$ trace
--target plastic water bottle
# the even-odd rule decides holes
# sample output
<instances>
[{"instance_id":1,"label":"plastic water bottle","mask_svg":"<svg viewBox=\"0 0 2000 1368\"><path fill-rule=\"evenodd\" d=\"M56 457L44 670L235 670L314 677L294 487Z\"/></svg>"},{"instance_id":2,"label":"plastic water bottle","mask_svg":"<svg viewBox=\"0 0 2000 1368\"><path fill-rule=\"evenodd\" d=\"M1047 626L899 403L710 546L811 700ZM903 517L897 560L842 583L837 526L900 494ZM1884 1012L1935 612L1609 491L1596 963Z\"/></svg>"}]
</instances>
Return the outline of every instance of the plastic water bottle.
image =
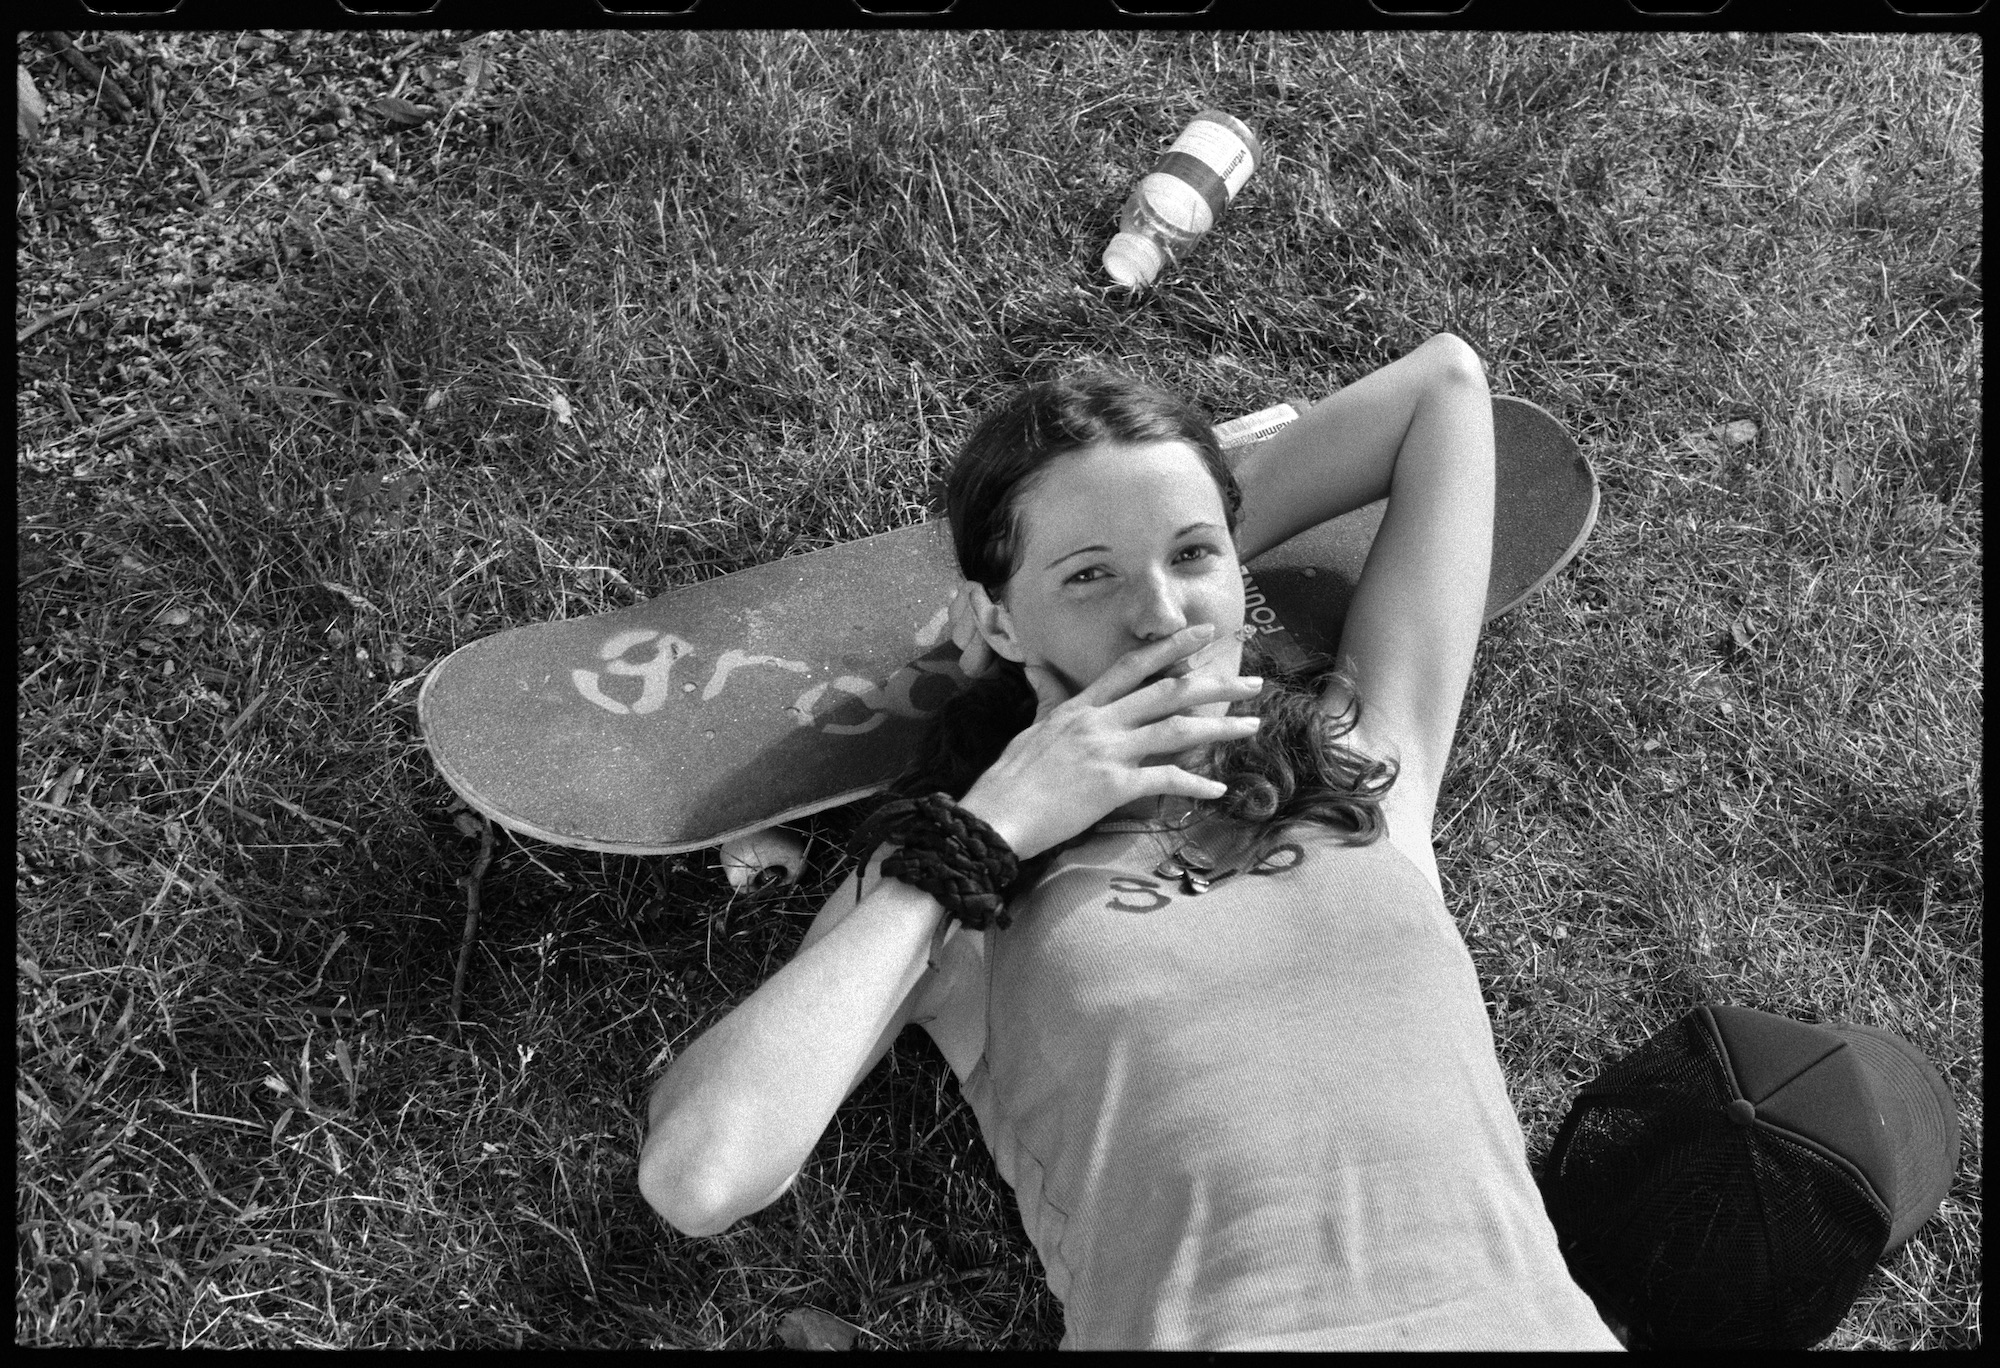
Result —
<instances>
[{"instance_id":1,"label":"plastic water bottle","mask_svg":"<svg viewBox=\"0 0 2000 1368\"><path fill-rule=\"evenodd\" d=\"M1130 290L1152 283L1169 262L1179 258L1203 236L1264 159L1256 133L1228 113L1210 109L1196 115L1130 195L1121 213L1119 230L1104 250L1102 261L1108 274Z\"/></svg>"}]
</instances>

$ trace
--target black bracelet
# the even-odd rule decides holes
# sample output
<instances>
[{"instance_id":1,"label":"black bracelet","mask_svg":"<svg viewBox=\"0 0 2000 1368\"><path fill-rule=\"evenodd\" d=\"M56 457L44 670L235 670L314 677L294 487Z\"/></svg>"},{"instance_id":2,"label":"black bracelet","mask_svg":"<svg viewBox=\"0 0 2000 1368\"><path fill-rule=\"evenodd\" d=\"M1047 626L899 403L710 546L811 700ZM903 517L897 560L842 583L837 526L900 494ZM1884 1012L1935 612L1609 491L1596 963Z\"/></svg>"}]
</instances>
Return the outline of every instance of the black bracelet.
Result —
<instances>
[{"instance_id":1,"label":"black bracelet","mask_svg":"<svg viewBox=\"0 0 2000 1368\"><path fill-rule=\"evenodd\" d=\"M886 803L861 824L848 846L861 859L885 840L900 847L882 862L882 873L933 895L953 919L973 930L1009 926L1005 892L1018 875L1018 863L1009 845L991 826L953 801L947 793L936 793Z\"/></svg>"}]
</instances>

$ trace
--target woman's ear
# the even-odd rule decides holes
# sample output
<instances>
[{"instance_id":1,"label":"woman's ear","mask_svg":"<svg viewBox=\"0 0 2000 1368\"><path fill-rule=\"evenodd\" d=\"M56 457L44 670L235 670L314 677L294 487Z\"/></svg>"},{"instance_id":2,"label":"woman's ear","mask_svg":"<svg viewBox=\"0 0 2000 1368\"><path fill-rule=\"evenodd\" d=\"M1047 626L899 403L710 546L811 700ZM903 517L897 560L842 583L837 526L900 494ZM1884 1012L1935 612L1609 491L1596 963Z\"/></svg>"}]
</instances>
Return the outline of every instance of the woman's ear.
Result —
<instances>
[{"instance_id":1,"label":"woman's ear","mask_svg":"<svg viewBox=\"0 0 2000 1368\"><path fill-rule=\"evenodd\" d=\"M1005 606L991 597L983 585L973 582L968 587L976 625L982 636L995 653L1018 664L1024 661L1025 653L1016 638L1010 616Z\"/></svg>"}]
</instances>

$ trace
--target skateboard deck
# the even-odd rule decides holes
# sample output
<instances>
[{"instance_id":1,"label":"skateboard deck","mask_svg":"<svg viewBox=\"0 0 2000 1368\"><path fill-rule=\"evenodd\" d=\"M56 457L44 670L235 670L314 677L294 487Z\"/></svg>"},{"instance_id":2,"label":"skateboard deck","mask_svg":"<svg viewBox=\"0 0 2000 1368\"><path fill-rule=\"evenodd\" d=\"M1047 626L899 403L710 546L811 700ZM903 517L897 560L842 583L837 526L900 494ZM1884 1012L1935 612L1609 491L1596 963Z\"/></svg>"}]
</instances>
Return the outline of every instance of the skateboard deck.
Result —
<instances>
[{"instance_id":1,"label":"skateboard deck","mask_svg":"<svg viewBox=\"0 0 2000 1368\"><path fill-rule=\"evenodd\" d=\"M510 629L468 644L433 666L418 695L420 729L442 775L470 806L516 833L563 845L615 853L668 854L701 849L878 792L898 775L934 713L965 683L949 633L948 609L959 579L945 524L928 522L724 575L609 614ZM1496 528L1486 618L1514 608L1575 554L1594 524L1599 496L1593 471L1556 419L1526 400L1496 398ZM1346 609L1387 502L1381 501L1322 524L1267 552L1245 569L1247 618L1281 664L1334 654ZM1217 427L1233 459L1298 415L1289 404Z\"/></svg>"}]
</instances>

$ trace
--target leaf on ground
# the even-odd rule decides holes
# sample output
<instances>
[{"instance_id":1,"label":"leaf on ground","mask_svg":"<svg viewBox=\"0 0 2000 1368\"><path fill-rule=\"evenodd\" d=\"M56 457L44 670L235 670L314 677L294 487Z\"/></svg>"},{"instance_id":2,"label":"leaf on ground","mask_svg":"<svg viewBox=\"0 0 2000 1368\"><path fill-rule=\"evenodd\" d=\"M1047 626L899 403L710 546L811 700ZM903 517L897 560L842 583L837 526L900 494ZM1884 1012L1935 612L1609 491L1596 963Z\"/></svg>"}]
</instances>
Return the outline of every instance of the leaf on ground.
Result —
<instances>
[{"instance_id":1,"label":"leaf on ground","mask_svg":"<svg viewBox=\"0 0 2000 1368\"><path fill-rule=\"evenodd\" d=\"M118 843L102 839L94 832L86 831L79 839L78 846L79 854L86 863L105 869L115 868L121 863L122 857Z\"/></svg>"},{"instance_id":2,"label":"leaf on ground","mask_svg":"<svg viewBox=\"0 0 2000 1368\"><path fill-rule=\"evenodd\" d=\"M38 133L46 108L26 68L17 63L17 121L18 137L22 139L33 139Z\"/></svg>"},{"instance_id":3,"label":"leaf on ground","mask_svg":"<svg viewBox=\"0 0 2000 1368\"><path fill-rule=\"evenodd\" d=\"M1721 425L1714 431L1728 447L1743 446L1755 441L1759 432L1758 424L1750 420L1736 420Z\"/></svg>"},{"instance_id":4,"label":"leaf on ground","mask_svg":"<svg viewBox=\"0 0 2000 1368\"><path fill-rule=\"evenodd\" d=\"M1693 692L1703 698L1722 706L1728 705L1735 691L1729 682L1719 674L1709 672L1693 682Z\"/></svg>"},{"instance_id":5,"label":"leaf on ground","mask_svg":"<svg viewBox=\"0 0 2000 1368\"><path fill-rule=\"evenodd\" d=\"M341 505L349 517L365 523L398 510L417 486L413 478L388 479L382 472L364 472L348 480L341 492Z\"/></svg>"},{"instance_id":6,"label":"leaf on ground","mask_svg":"<svg viewBox=\"0 0 2000 1368\"><path fill-rule=\"evenodd\" d=\"M71 792L83 772L83 765L79 762L72 763L59 779L51 793L49 801L52 806L60 808L66 803Z\"/></svg>"},{"instance_id":7,"label":"leaf on ground","mask_svg":"<svg viewBox=\"0 0 2000 1368\"><path fill-rule=\"evenodd\" d=\"M778 1333L785 1348L797 1350L849 1350L853 1348L860 1329L838 1317L813 1307L800 1307L787 1312L778 1325Z\"/></svg>"},{"instance_id":8,"label":"leaf on ground","mask_svg":"<svg viewBox=\"0 0 2000 1368\"><path fill-rule=\"evenodd\" d=\"M459 99L463 101L476 95L487 70L487 59L474 42L464 48L460 63L460 72L463 82L463 89Z\"/></svg>"},{"instance_id":9,"label":"leaf on ground","mask_svg":"<svg viewBox=\"0 0 2000 1368\"><path fill-rule=\"evenodd\" d=\"M381 616L381 610L357 590L343 584L332 581L321 581L321 586L343 597L355 609L370 612Z\"/></svg>"},{"instance_id":10,"label":"leaf on ground","mask_svg":"<svg viewBox=\"0 0 2000 1368\"><path fill-rule=\"evenodd\" d=\"M398 127L418 127L437 115L438 111L434 108L417 104L399 97L386 96L374 101L370 108Z\"/></svg>"}]
</instances>

